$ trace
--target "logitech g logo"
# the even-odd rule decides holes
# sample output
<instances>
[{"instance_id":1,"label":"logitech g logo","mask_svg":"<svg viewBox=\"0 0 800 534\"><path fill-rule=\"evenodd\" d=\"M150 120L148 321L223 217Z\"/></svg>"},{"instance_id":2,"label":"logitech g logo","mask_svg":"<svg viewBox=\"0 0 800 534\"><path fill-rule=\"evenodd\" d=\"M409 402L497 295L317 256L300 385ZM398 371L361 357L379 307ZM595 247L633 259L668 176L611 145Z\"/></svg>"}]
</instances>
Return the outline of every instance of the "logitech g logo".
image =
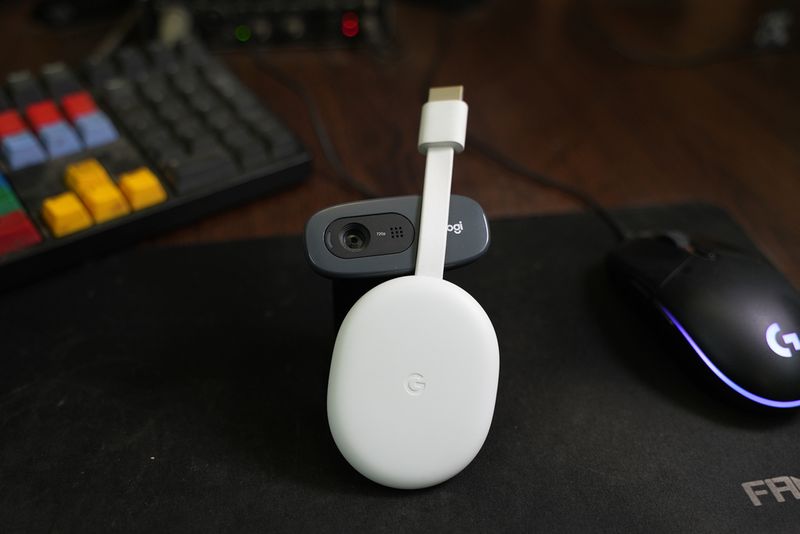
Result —
<instances>
[{"instance_id":1,"label":"logitech g logo","mask_svg":"<svg viewBox=\"0 0 800 534\"><path fill-rule=\"evenodd\" d=\"M421 395L424 391L426 387L426 382L424 378L421 374L417 373L411 373L407 378L405 382L405 388L407 392L411 395L417 396Z\"/></svg>"},{"instance_id":2,"label":"logitech g logo","mask_svg":"<svg viewBox=\"0 0 800 534\"><path fill-rule=\"evenodd\" d=\"M452 224L448 224L447 226L447 230L448 232L452 232L457 235L461 234L463 230L463 223L464 222L460 221L458 223Z\"/></svg>"},{"instance_id":3,"label":"logitech g logo","mask_svg":"<svg viewBox=\"0 0 800 534\"><path fill-rule=\"evenodd\" d=\"M800 500L800 479L792 476L780 476L773 478L746 482L741 484L742 487L754 506L762 506L763 504L761 497L767 495L771 494L775 501L782 503L786 501L785 495L790 495L796 500Z\"/></svg>"},{"instance_id":4,"label":"logitech g logo","mask_svg":"<svg viewBox=\"0 0 800 534\"><path fill-rule=\"evenodd\" d=\"M778 323L773 323L766 329L766 340L769 347L774 353L782 357L787 358L792 357L793 353L792 349L781 344L778 340L778 336L781 329ZM791 345L795 352L800 352L800 339L797 333L793 332L781 336L782 341L787 345Z\"/></svg>"}]
</instances>

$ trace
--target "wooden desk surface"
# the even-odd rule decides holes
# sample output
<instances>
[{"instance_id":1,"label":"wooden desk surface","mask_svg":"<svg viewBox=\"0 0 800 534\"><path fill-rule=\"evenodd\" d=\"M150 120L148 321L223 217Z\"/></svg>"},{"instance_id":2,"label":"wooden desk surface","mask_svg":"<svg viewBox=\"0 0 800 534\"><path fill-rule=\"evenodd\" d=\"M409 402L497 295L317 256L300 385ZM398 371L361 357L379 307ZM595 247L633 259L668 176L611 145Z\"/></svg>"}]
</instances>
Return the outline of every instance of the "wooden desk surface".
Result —
<instances>
[{"instance_id":1,"label":"wooden desk surface","mask_svg":"<svg viewBox=\"0 0 800 534\"><path fill-rule=\"evenodd\" d=\"M800 286L800 53L723 55L719 61L677 67L630 60L619 53L619 48L658 55L666 42L674 53L689 57L745 39L758 16L754 2L743 0L697 9L677 21L663 13L654 27L649 13L637 19L598 2L568 0L537 2L517 1L484 1L456 14L406 2L396 5L397 47L383 57L367 51L260 50L262 59L292 75L314 96L347 169L358 179L388 196L419 192L424 162L415 147L423 85L463 84L470 109L470 133L495 144L519 162L586 191L608 207L696 201L711 202L731 212L777 265ZM330 205L360 198L341 184L322 155L305 109L296 96L255 67L249 52L225 53L224 59L299 135L315 157L315 171L306 184L216 215L154 240L160 243L182 243L300 233L310 214ZM49 31L28 17L32 1L0 3L0 75L57 60L78 64L100 40L107 25L92 23L65 31ZM493 218L583 209L570 198L537 186L502 169L470 148L457 159L453 191L476 198Z\"/></svg>"}]
</instances>

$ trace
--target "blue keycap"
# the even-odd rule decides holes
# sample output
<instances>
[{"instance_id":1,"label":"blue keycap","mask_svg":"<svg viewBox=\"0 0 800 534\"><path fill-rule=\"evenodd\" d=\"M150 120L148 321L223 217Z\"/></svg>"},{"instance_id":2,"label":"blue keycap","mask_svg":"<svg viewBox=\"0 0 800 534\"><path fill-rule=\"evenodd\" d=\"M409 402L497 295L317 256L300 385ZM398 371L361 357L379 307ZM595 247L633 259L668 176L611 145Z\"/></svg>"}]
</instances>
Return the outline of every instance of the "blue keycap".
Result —
<instances>
[{"instance_id":1,"label":"blue keycap","mask_svg":"<svg viewBox=\"0 0 800 534\"><path fill-rule=\"evenodd\" d=\"M4 137L2 140L2 150L6 160L12 170L18 170L28 166L44 162L47 158L44 150L33 135L28 130L24 132Z\"/></svg>"},{"instance_id":2,"label":"blue keycap","mask_svg":"<svg viewBox=\"0 0 800 534\"><path fill-rule=\"evenodd\" d=\"M75 153L83 150L83 146L75 130L68 125L64 120L47 125L39 130L39 136L52 159L55 158Z\"/></svg>"},{"instance_id":3,"label":"blue keycap","mask_svg":"<svg viewBox=\"0 0 800 534\"><path fill-rule=\"evenodd\" d=\"M0 189L7 188L5 189L10 189L10 186L5 177L1 172L0 174Z\"/></svg>"},{"instance_id":4,"label":"blue keycap","mask_svg":"<svg viewBox=\"0 0 800 534\"><path fill-rule=\"evenodd\" d=\"M116 129L106 114L100 111L97 111L92 113L80 116L75 120L75 124L83 140L87 147L94 147L110 143L116 140L119 135Z\"/></svg>"}]
</instances>

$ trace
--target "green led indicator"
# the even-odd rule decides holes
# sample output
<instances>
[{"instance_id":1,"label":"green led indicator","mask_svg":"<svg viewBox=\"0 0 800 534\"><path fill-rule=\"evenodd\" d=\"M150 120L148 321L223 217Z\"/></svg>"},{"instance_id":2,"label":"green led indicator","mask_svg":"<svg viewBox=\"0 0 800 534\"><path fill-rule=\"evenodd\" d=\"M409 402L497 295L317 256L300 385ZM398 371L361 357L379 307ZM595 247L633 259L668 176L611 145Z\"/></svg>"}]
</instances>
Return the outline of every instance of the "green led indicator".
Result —
<instances>
[{"instance_id":1,"label":"green led indicator","mask_svg":"<svg viewBox=\"0 0 800 534\"><path fill-rule=\"evenodd\" d=\"M252 32L249 26L245 25L240 25L235 28L234 33L235 37L238 41L243 43L249 41L252 36Z\"/></svg>"}]
</instances>

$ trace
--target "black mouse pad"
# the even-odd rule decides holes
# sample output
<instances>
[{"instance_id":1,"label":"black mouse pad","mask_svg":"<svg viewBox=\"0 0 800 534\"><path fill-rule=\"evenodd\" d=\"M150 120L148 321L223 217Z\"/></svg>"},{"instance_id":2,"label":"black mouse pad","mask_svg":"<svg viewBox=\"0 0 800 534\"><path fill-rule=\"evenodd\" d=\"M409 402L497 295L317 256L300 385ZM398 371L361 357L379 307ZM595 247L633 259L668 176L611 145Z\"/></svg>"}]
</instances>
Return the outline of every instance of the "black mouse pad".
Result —
<instances>
[{"instance_id":1,"label":"black mouse pad","mask_svg":"<svg viewBox=\"0 0 800 534\"><path fill-rule=\"evenodd\" d=\"M412 493L382 488L359 476L339 455L328 432L325 411L327 376L334 334L329 284L306 266L299 237L177 248L148 248L117 255L0 296L0 521L2 532L180 532L365 531L800 532L800 420L791 413L777 417L734 409L692 382L673 361L674 345L615 292L602 269L602 259L615 242L607 228L590 214L493 221L491 252L477 263L447 275L481 301L494 323L501 348L500 384L493 425L483 450L464 472L440 486ZM626 210L620 214L632 228L684 229L749 246L746 236L725 213L705 205Z\"/></svg>"}]
</instances>

